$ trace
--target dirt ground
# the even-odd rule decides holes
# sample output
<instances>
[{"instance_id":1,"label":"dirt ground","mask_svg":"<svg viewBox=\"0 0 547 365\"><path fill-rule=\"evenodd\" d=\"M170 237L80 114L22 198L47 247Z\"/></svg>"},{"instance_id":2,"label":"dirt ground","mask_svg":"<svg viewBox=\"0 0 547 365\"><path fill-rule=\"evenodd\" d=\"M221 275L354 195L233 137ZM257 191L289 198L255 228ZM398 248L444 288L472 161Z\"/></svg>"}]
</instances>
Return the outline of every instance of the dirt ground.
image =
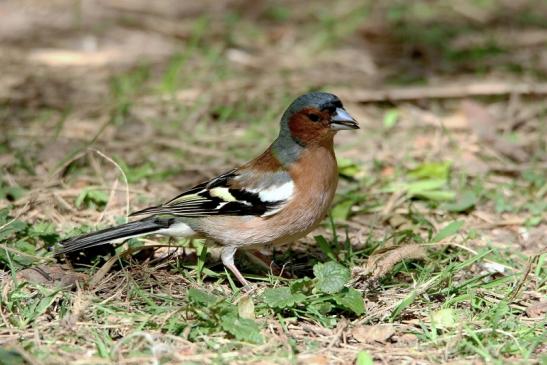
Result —
<instances>
[{"instance_id":1,"label":"dirt ground","mask_svg":"<svg viewBox=\"0 0 547 365\"><path fill-rule=\"evenodd\" d=\"M213 0L202 1L78 0L5 0L0 3L0 208L1 280L0 364L78 364L279 363L332 364L541 363L545 361L547 210L547 2L541 0L333 2ZM306 305L278 310L260 298L263 289L293 282L274 278L240 258L247 274L257 282L252 316L266 340L250 343L216 323L206 322L188 300L187 288L197 288L226 298L241 310L242 293L234 293L213 249L208 252L207 269L199 268L193 248L141 253L119 265L111 260L96 262L75 274L64 265L59 273L49 246L75 232L120 222L131 211L169 199L182 190L236 166L261 152L276 136L279 117L290 101L300 94L318 89L336 93L362 126L358 133L339 133L335 141L342 179L331 217L317 232L289 247L276 248L273 259L298 278L313 276L313 264L332 258L318 236L334 248L337 261L351 262L352 279L347 285L363 294L365 310L361 315L337 309L327 313L314 312ZM19 274L35 264L44 265L49 280ZM54 286L65 279L71 289ZM181 331L171 322L180 316ZM146 244L166 243L147 237Z\"/></svg>"}]
</instances>

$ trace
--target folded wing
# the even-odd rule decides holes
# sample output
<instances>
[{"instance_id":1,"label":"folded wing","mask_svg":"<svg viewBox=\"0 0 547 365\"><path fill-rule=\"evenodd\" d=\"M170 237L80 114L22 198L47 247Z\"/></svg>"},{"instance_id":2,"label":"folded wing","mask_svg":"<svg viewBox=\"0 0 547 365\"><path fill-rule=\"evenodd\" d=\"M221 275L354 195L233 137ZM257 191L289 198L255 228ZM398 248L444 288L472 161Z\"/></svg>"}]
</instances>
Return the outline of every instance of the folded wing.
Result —
<instances>
[{"instance_id":1,"label":"folded wing","mask_svg":"<svg viewBox=\"0 0 547 365\"><path fill-rule=\"evenodd\" d=\"M161 214L184 217L194 217L220 215L246 215L266 217L273 215L282 209L293 196L294 186L292 179L287 171L280 171L257 174L247 170L232 170L213 179L195 186L162 205L152 207L133 213L132 215L152 214L156 215Z\"/></svg>"}]
</instances>

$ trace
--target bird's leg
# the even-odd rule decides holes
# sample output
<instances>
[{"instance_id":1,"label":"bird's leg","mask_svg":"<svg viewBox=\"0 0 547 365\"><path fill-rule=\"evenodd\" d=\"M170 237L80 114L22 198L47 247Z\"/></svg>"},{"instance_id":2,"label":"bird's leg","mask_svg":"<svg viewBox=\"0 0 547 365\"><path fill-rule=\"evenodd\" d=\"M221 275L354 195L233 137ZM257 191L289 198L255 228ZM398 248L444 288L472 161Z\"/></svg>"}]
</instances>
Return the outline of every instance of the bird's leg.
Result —
<instances>
[{"instance_id":1,"label":"bird's leg","mask_svg":"<svg viewBox=\"0 0 547 365\"><path fill-rule=\"evenodd\" d=\"M249 288L251 285L243 276L237 268L234 263L234 255L238 248L229 246L227 247L223 247L221 253L221 259L224 266L230 270L236 277L243 286Z\"/></svg>"}]
</instances>

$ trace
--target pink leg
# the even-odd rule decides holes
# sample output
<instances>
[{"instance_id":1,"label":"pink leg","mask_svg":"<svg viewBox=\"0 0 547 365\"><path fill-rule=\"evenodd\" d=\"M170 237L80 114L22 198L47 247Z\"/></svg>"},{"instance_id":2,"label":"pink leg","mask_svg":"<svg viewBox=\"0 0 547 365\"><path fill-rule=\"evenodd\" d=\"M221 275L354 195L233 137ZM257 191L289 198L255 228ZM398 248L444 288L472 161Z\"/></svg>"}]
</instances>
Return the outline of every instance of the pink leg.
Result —
<instances>
[{"instance_id":1,"label":"pink leg","mask_svg":"<svg viewBox=\"0 0 547 365\"><path fill-rule=\"evenodd\" d=\"M234 256L237 249L236 247L224 247L221 252L221 259L225 267L229 269L236 277L239 281L244 287L251 287L250 283L246 280L237 268L234 263Z\"/></svg>"}]
</instances>

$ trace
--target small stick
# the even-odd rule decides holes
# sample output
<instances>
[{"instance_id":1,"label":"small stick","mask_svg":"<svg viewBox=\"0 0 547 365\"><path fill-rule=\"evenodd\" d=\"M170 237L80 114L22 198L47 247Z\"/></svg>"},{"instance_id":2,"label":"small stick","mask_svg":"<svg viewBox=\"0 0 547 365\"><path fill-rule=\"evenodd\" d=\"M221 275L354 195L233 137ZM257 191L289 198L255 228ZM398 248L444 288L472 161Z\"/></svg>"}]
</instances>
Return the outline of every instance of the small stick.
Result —
<instances>
[{"instance_id":1,"label":"small stick","mask_svg":"<svg viewBox=\"0 0 547 365\"><path fill-rule=\"evenodd\" d=\"M509 301L509 303L512 303L520 292L531 272L532 266L534 262L538 259L539 259L539 255L535 255L535 256L530 257L527 264L522 277L517 284L508 297Z\"/></svg>"},{"instance_id":2,"label":"small stick","mask_svg":"<svg viewBox=\"0 0 547 365\"><path fill-rule=\"evenodd\" d=\"M117 163L111 158L107 156L100 151L96 149L90 149L111 163L118 169L122 176L125 184L126 212L126 222L127 220L127 216L129 216L130 210L130 206L129 187L128 180L125 173L119 164Z\"/></svg>"},{"instance_id":3,"label":"small stick","mask_svg":"<svg viewBox=\"0 0 547 365\"><path fill-rule=\"evenodd\" d=\"M347 89L343 90L336 90L335 92L341 99L351 102L366 103L392 101L407 101L423 99L441 99L462 98L474 96L524 95L547 95L547 83L538 83L534 84L501 82L492 81L476 83L427 86L422 86L399 88L392 88L381 90L364 89L356 90Z\"/></svg>"}]
</instances>

